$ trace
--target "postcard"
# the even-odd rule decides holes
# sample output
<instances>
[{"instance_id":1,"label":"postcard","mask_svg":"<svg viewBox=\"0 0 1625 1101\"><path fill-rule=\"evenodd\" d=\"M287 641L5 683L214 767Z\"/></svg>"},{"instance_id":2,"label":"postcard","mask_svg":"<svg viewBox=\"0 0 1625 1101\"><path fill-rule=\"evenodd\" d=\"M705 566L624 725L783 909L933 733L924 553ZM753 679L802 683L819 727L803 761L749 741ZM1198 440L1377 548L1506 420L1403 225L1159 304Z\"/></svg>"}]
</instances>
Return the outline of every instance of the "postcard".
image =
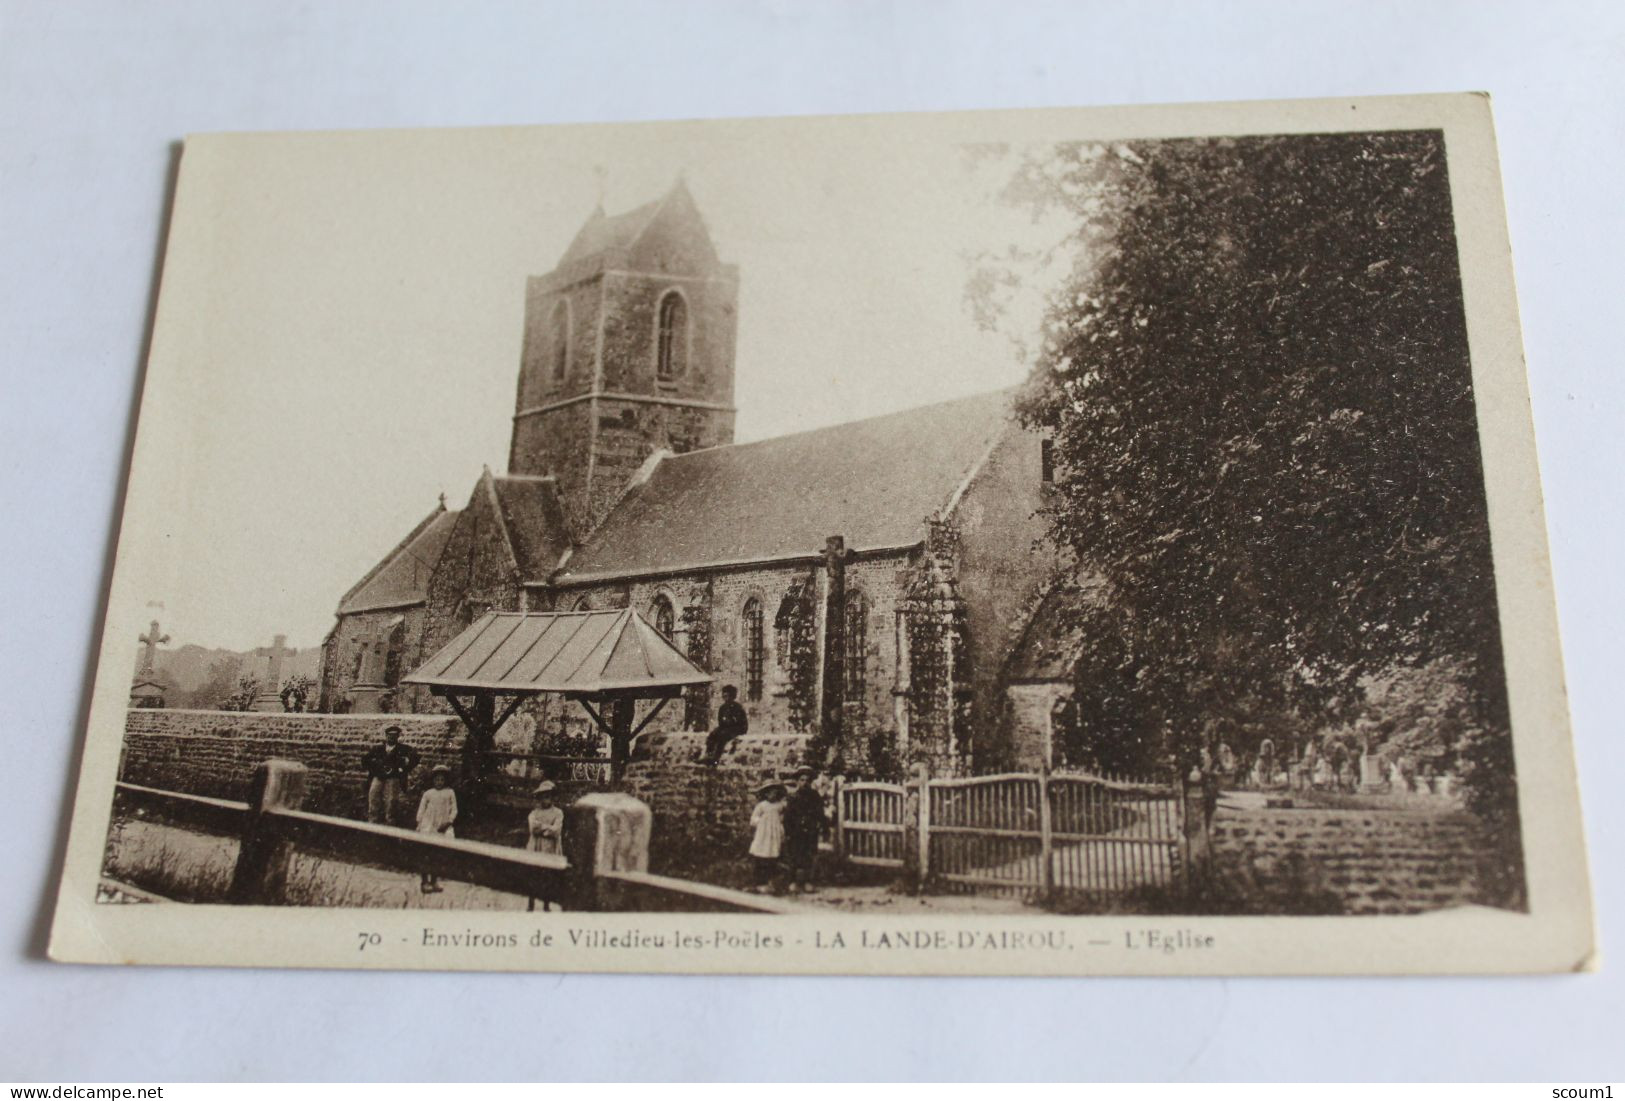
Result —
<instances>
[{"instance_id":1,"label":"postcard","mask_svg":"<svg viewBox=\"0 0 1625 1101\"><path fill-rule=\"evenodd\" d=\"M1537 465L1489 99L1467 95L1292 102L426 131L202 135L185 140L50 954L83 962L475 970L1063 975L1533 972L1593 967L1590 899Z\"/></svg>"}]
</instances>

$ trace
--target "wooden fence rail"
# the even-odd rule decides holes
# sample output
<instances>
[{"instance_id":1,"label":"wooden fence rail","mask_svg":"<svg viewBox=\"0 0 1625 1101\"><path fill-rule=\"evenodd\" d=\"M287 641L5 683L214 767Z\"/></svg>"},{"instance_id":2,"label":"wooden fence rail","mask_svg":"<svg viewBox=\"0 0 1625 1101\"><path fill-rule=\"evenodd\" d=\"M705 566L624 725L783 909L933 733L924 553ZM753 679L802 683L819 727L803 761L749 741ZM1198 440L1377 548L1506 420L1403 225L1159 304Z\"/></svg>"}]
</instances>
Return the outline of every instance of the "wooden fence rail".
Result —
<instances>
[{"instance_id":1,"label":"wooden fence rail","mask_svg":"<svg viewBox=\"0 0 1625 1101\"><path fill-rule=\"evenodd\" d=\"M650 813L643 803L619 793L594 793L566 808L565 855L546 854L316 814L298 809L304 795L304 766L292 761L267 761L256 767L251 802L234 802L118 782L116 802L124 812L145 812L181 827L240 838L238 861L226 902L265 905L283 905L289 861L296 850L312 850L343 861L466 883L505 893L547 901L570 910L773 913L793 912L796 908L782 901L696 882L647 873Z\"/></svg>"}]
</instances>

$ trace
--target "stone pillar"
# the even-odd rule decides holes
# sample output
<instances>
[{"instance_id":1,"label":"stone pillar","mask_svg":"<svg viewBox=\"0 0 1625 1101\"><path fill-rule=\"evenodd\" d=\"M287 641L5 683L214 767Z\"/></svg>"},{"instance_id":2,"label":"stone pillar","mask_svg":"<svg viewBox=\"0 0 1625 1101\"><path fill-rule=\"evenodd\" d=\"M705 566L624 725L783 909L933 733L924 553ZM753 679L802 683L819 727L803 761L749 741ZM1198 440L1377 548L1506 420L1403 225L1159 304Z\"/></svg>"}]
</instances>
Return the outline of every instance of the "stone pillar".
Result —
<instances>
[{"instance_id":1,"label":"stone pillar","mask_svg":"<svg viewBox=\"0 0 1625 1101\"><path fill-rule=\"evenodd\" d=\"M845 644L846 552L843 536L828 536L824 554L826 577L825 610L823 618L823 628L820 725L819 732L820 740L834 758L842 759L844 748L845 689L844 680Z\"/></svg>"},{"instance_id":2,"label":"stone pillar","mask_svg":"<svg viewBox=\"0 0 1625 1101\"><path fill-rule=\"evenodd\" d=\"M274 905L282 903L292 847L282 840L275 822L267 818L266 812L277 809L298 810L303 804L306 793L307 767L296 761L274 759L257 764L253 775L248 818L240 844L238 860L227 899L235 904Z\"/></svg>"},{"instance_id":3,"label":"stone pillar","mask_svg":"<svg viewBox=\"0 0 1625 1101\"><path fill-rule=\"evenodd\" d=\"M562 844L563 853L569 864L570 885L566 907L575 910L596 910L603 907L601 885L596 880L601 873L612 871L647 872L653 813L648 806L630 795L613 792L587 794L566 808Z\"/></svg>"},{"instance_id":4,"label":"stone pillar","mask_svg":"<svg viewBox=\"0 0 1625 1101\"><path fill-rule=\"evenodd\" d=\"M1183 818L1187 867L1194 876L1205 874L1212 856L1211 829L1206 788L1207 778L1200 768L1193 768L1187 778L1183 794Z\"/></svg>"},{"instance_id":5,"label":"stone pillar","mask_svg":"<svg viewBox=\"0 0 1625 1101\"><path fill-rule=\"evenodd\" d=\"M910 737L908 699L911 688L911 677L908 621L906 612L900 609L895 614L895 645L897 657L893 691L893 723L897 733L897 751L900 759L907 760Z\"/></svg>"}]
</instances>

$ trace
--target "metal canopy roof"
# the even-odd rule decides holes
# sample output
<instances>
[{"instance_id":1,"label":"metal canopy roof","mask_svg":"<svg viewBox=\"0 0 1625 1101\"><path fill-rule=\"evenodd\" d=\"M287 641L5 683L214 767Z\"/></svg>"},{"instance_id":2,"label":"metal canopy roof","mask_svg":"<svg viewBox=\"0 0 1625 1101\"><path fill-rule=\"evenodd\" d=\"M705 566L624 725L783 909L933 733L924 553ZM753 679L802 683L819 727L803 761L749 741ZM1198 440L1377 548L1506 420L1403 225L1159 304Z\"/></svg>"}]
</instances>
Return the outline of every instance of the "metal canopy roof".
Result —
<instances>
[{"instance_id":1,"label":"metal canopy roof","mask_svg":"<svg viewBox=\"0 0 1625 1101\"><path fill-rule=\"evenodd\" d=\"M629 694L650 697L675 695L681 687L709 683L712 678L694 665L652 626L632 609L554 613L491 612L476 621L403 681L445 692L480 692L526 694L553 692L579 697L607 694Z\"/></svg>"}]
</instances>

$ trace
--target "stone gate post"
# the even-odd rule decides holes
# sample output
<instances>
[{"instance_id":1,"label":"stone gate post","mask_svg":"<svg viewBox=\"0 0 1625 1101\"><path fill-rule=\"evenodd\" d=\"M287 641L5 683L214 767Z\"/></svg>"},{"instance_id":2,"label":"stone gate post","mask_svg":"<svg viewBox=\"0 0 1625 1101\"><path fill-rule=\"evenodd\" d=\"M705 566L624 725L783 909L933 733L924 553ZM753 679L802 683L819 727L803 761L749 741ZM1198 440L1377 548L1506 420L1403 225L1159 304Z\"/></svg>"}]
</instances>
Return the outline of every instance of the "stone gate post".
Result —
<instances>
[{"instance_id":1,"label":"stone gate post","mask_svg":"<svg viewBox=\"0 0 1625 1101\"><path fill-rule=\"evenodd\" d=\"M306 794L307 769L301 762L274 759L258 763L253 774L248 817L240 844L238 860L227 900L237 904L275 905L282 903L292 848L281 836L268 812L277 809L297 810L302 807Z\"/></svg>"}]
</instances>

